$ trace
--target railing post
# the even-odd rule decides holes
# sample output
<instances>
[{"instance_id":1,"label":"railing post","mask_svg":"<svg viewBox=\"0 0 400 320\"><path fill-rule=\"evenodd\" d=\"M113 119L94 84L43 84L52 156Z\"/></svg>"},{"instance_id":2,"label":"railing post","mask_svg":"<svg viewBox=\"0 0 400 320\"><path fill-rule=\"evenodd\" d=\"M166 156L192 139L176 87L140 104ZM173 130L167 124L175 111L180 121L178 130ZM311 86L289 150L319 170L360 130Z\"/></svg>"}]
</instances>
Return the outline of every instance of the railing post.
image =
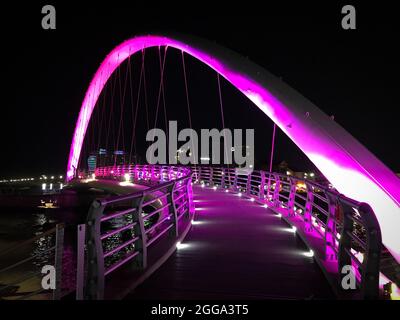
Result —
<instances>
[{"instance_id":1,"label":"railing post","mask_svg":"<svg viewBox=\"0 0 400 320\"><path fill-rule=\"evenodd\" d=\"M62 224L57 224L56 229L56 233L55 238L56 236L55 251L55 263L54 265L56 272L55 278L56 286L53 292L52 296L53 300L60 300L61 296L62 276L62 260L63 256L64 234L64 225Z\"/></svg>"},{"instance_id":2,"label":"railing post","mask_svg":"<svg viewBox=\"0 0 400 320\"><path fill-rule=\"evenodd\" d=\"M351 237L350 235L353 231L353 222L349 215L352 215L352 209L350 206L339 203L343 209L343 222L340 239L339 238L338 259L338 269L340 281L341 282L344 276L341 272L344 266L352 266L352 260L350 255L351 243Z\"/></svg>"},{"instance_id":3,"label":"railing post","mask_svg":"<svg viewBox=\"0 0 400 320\"><path fill-rule=\"evenodd\" d=\"M225 187L225 168L223 167L221 167L221 177L220 184L222 189L226 188Z\"/></svg>"},{"instance_id":4,"label":"railing post","mask_svg":"<svg viewBox=\"0 0 400 320\"><path fill-rule=\"evenodd\" d=\"M213 167L209 167L209 185L212 186L214 185L213 176L213 171L214 173Z\"/></svg>"},{"instance_id":5,"label":"railing post","mask_svg":"<svg viewBox=\"0 0 400 320\"><path fill-rule=\"evenodd\" d=\"M201 184L202 178L202 168L201 166L197 166L198 169L197 174L197 178L198 182L200 182Z\"/></svg>"},{"instance_id":6,"label":"railing post","mask_svg":"<svg viewBox=\"0 0 400 320\"><path fill-rule=\"evenodd\" d=\"M147 238L145 230L142 212L142 205L144 201L144 194L139 198L135 199L133 205L136 209L132 214L134 223L135 221L136 223L133 229L135 237L137 236L139 238L135 244L135 249L140 253L134 258L136 263L139 268L144 269L147 267Z\"/></svg>"},{"instance_id":7,"label":"railing post","mask_svg":"<svg viewBox=\"0 0 400 320\"><path fill-rule=\"evenodd\" d=\"M372 209L367 203L361 203L359 207L360 216L366 227L366 243L365 254L362 266L362 273L361 277L362 281L361 288L363 299L379 299L379 279L380 261L382 245L382 242L380 226Z\"/></svg>"},{"instance_id":8,"label":"railing post","mask_svg":"<svg viewBox=\"0 0 400 320\"><path fill-rule=\"evenodd\" d=\"M189 210L189 212L191 216L193 216L195 212L195 207L193 199L193 191L192 184L191 180L193 179L188 179L187 192L188 200L189 206L188 204Z\"/></svg>"},{"instance_id":9,"label":"railing post","mask_svg":"<svg viewBox=\"0 0 400 320\"><path fill-rule=\"evenodd\" d=\"M88 276L85 295L90 300L102 300L104 297L104 259L102 241L100 237L101 231L100 226L102 213L103 215L104 207L99 200L93 201L89 210L87 224L87 235L88 269Z\"/></svg>"},{"instance_id":10,"label":"railing post","mask_svg":"<svg viewBox=\"0 0 400 320\"><path fill-rule=\"evenodd\" d=\"M294 179L293 178L289 178L290 184L289 189L288 208L288 216L291 217L295 216L295 206L296 188L296 183Z\"/></svg>"},{"instance_id":11,"label":"railing post","mask_svg":"<svg viewBox=\"0 0 400 320\"><path fill-rule=\"evenodd\" d=\"M306 182L306 201L304 215L304 231L307 233L311 233L313 230L312 219L313 207L314 199L313 186L310 184Z\"/></svg>"},{"instance_id":12,"label":"railing post","mask_svg":"<svg viewBox=\"0 0 400 320\"><path fill-rule=\"evenodd\" d=\"M236 192L238 188L237 184L238 180L238 170L235 169L234 174L235 175L234 178L234 189Z\"/></svg>"},{"instance_id":13,"label":"railing post","mask_svg":"<svg viewBox=\"0 0 400 320\"><path fill-rule=\"evenodd\" d=\"M246 194L249 196L251 196L251 180L252 176L251 173L247 175L246 188Z\"/></svg>"},{"instance_id":14,"label":"railing post","mask_svg":"<svg viewBox=\"0 0 400 320\"><path fill-rule=\"evenodd\" d=\"M259 189L259 193L258 195L260 200L263 200L265 195L265 172L261 170L260 173L261 180L260 182Z\"/></svg>"},{"instance_id":15,"label":"railing post","mask_svg":"<svg viewBox=\"0 0 400 320\"><path fill-rule=\"evenodd\" d=\"M273 201L274 207L279 207L280 205L279 195L280 193L280 179L278 175L276 174L274 175L275 181L275 187L273 197Z\"/></svg>"},{"instance_id":16,"label":"railing post","mask_svg":"<svg viewBox=\"0 0 400 320\"><path fill-rule=\"evenodd\" d=\"M335 248L336 246L336 212L339 207L338 198L327 191L326 196L328 200L328 215L326 223L325 236L325 256L326 260L331 261L337 261L337 256Z\"/></svg>"},{"instance_id":17,"label":"railing post","mask_svg":"<svg viewBox=\"0 0 400 320\"><path fill-rule=\"evenodd\" d=\"M167 188L167 192L168 194L167 199L167 203L169 203L170 204L169 209L169 213L171 216L174 226L175 227L171 229L171 235L172 235L176 238L177 238L179 234L178 225L178 219L175 201L175 197L174 192L176 184L176 182L175 181L172 185Z\"/></svg>"},{"instance_id":18,"label":"railing post","mask_svg":"<svg viewBox=\"0 0 400 320\"><path fill-rule=\"evenodd\" d=\"M80 224L77 228L77 260L76 283L76 300L84 300L84 289L85 267L85 256L86 228L86 224Z\"/></svg>"}]
</instances>

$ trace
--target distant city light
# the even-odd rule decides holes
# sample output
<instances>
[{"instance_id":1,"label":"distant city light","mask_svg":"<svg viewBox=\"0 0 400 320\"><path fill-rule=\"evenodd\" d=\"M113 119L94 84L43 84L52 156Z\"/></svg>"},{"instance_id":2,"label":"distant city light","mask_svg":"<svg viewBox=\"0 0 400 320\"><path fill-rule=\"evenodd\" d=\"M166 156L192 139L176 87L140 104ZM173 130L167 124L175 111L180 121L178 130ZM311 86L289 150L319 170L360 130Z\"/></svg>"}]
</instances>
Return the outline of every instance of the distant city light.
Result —
<instances>
[{"instance_id":1,"label":"distant city light","mask_svg":"<svg viewBox=\"0 0 400 320\"><path fill-rule=\"evenodd\" d=\"M43 183L42 186L42 190L45 191L47 186L46 183Z\"/></svg>"}]
</instances>

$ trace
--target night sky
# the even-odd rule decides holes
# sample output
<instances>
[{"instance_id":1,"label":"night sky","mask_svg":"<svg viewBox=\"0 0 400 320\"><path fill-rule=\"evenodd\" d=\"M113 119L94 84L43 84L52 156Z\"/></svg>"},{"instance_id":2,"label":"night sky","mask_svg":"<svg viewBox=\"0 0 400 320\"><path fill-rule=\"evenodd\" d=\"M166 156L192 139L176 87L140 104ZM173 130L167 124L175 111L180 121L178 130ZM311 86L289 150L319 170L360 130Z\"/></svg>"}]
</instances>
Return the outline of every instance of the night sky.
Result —
<instances>
[{"instance_id":1,"label":"night sky","mask_svg":"<svg viewBox=\"0 0 400 320\"><path fill-rule=\"evenodd\" d=\"M400 172L399 130L400 110L398 101L400 54L398 47L400 28L395 9L380 2L380 6L357 6L357 30L346 31L341 28L341 8L346 2L328 5L324 3L293 6L290 2L279 5L259 4L246 1L239 5L234 2L218 5L213 2L182 2L173 6L167 3L129 1L129 5L113 1L106 4L97 1L85 6L80 3L43 3L24 5L2 5L2 88L0 134L1 139L0 178L34 176L42 173L57 174L65 171L73 130L85 92L94 73L109 51L121 42L139 33L165 30L195 35L214 41L243 55L279 77L330 115L394 171ZM227 83L222 82L226 126L233 128L256 128L256 162L260 166L268 162L272 128L272 122ZM188 77L195 128L221 127L216 81L215 75L188 57ZM177 119L186 114L182 77L176 52L167 63L167 103L170 116ZM294 169L309 170L312 166L305 157L282 132L278 132L275 162L286 160ZM44 4L54 4L57 11L57 30L43 30L41 26L41 9ZM150 105L154 106L157 92L149 61L149 71L149 94Z\"/></svg>"}]
</instances>

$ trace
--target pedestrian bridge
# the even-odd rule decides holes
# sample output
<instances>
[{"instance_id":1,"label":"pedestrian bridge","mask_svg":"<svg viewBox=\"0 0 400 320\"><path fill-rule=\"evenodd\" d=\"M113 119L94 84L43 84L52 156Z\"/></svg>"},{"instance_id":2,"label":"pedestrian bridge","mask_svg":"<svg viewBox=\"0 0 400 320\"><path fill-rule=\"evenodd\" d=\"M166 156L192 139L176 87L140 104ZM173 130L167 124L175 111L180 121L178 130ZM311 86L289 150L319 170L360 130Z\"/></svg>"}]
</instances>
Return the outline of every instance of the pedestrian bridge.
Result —
<instances>
[{"instance_id":1,"label":"pedestrian bridge","mask_svg":"<svg viewBox=\"0 0 400 320\"><path fill-rule=\"evenodd\" d=\"M233 168L144 166L135 165L97 168L96 179L109 179L118 185L147 184L149 189L132 194L97 200L92 204L86 224L81 227L80 247L87 246L87 259L83 249L78 257L78 274L88 274L78 280L77 295L78 299L165 298L253 298L320 299L336 297L354 299L379 297L382 292L379 285L381 250L380 229L372 209L365 203L360 203L342 196L334 190L298 178L260 171L254 171L246 176L238 174ZM342 290L343 275L340 271L346 264L351 266L357 286L352 290ZM145 223L156 216L150 225ZM110 225L113 220L119 223Z\"/></svg>"}]
</instances>

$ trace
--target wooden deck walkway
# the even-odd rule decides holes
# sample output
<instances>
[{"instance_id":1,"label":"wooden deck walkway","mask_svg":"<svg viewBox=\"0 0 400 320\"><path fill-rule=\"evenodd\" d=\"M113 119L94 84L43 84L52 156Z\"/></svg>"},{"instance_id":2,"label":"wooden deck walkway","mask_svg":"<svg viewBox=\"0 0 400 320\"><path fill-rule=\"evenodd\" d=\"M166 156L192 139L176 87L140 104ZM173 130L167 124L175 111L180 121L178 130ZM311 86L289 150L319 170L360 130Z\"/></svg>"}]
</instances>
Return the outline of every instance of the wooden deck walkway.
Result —
<instances>
[{"instance_id":1,"label":"wooden deck walkway","mask_svg":"<svg viewBox=\"0 0 400 320\"><path fill-rule=\"evenodd\" d=\"M333 294L322 272L312 258L303 255L308 250L303 243L273 211L236 194L194 186L196 211L196 222L179 249L152 275L141 285L128 295L125 299L334 299Z\"/></svg>"}]
</instances>

